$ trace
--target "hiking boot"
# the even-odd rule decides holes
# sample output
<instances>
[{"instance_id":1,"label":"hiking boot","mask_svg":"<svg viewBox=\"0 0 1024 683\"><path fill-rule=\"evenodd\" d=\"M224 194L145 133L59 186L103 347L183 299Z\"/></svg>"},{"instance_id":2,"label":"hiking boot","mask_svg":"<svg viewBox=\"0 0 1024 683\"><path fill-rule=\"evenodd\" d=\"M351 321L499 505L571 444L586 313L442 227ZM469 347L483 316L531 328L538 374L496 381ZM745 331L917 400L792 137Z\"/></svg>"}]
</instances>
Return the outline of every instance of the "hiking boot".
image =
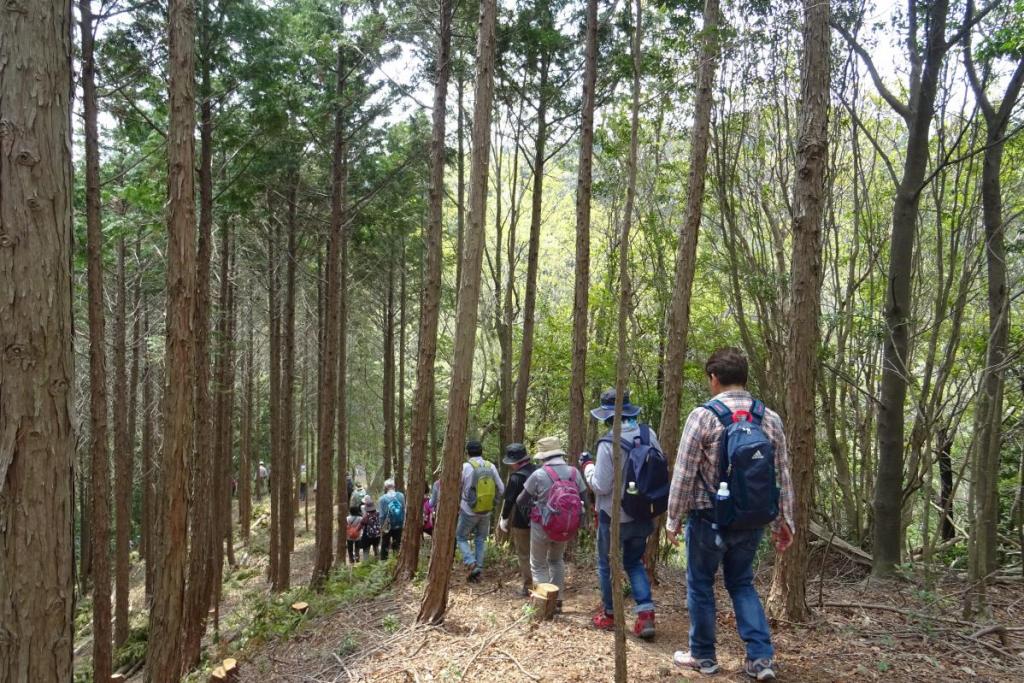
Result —
<instances>
[{"instance_id":1,"label":"hiking boot","mask_svg":"<svg viewBox=\"0 0 1024 683\"><path fill-rule=\"evenodd\" d=\"M651 610L639 612L633 630L634 634L640 638L645 640L653 638L655 634L655 612Z\"/></svg>"},{"instance_id":2,"label":"hiking boot","mask_svg":"<svg viewBox=\"0 0 1024 683\"><path fill-rule=\"evenodd\" d=\"M716 660L708 658L702 659L694 658L689 651L678 651L674 653L673 662L677 667L691 669L700 673L708 675L714 674L719 671L719 666Z\"/></svg>"},{"instance_id":3,"label":"hiking boot","mask_svg":"<svg viewBox=\"0 0 1024 683\"><path fill-rule=\"evenodd\" d=\"M467 577L467 581L470 582L476 583L480 581L482 573L482 569L474 565L470 571Z\"/></svg>"},{"instance_id":4,"label":"hiking boot","mask_svg":"<svg viewBox=\"0 0 1024 683\"><path fill-rule=\"evenodd\" d=\"M610 631L614 630L615 626L614 616L608 614L602 610L592 618L592 625L599 630Z\"/></svg>"},{"instance_id":5,"label":"hiking boot","mask_svg":"<svg viewBox=\"0 0 1024 683\"><path fill-rule=\"evenodd\" d=\"M744 673L758 681L776 680L776 675L773 669L773 663L772 659L764 658L754 660L746 659L744 666Z\"/></svg>"}]
</instances>

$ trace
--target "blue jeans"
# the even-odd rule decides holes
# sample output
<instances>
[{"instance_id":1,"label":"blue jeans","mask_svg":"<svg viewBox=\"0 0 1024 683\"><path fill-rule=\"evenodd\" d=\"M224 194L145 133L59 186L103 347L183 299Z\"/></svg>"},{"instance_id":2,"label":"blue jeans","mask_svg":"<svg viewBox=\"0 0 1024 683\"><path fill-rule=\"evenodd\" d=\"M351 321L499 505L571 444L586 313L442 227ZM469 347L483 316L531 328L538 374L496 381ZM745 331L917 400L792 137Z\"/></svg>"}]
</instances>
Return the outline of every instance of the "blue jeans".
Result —
<instances>
[{"instance_id":1,"label":"blue jeans","mask_svg":"<svg viewBox=\"0 0 1024 683\"><path fill-rule=\"evenodd\" d=\"M456 541L466 567L475 564L478 569L483 569L486 546L486 540L490 530L491 514L475 515L468 514L460 510L456 531ZM472 537L475 542L475 555L469 542Z\"/></svg>"},{"instance_id":2,"label":"blue jeans","mask_svg":"<svg viewBox=\"0 0 1024 683\"><path fill-rule=\"evenodd\" d=\"M653 531L653 525L650 521L646 522L633 521L620 525L620 531L624 569L629 581L633 598L636 604L635 612L651 611L655 609L649 579L643 563L643 557L646 549L647 539ZM598 574L604 610L609 615L613 612L611 573L609 558L611 538L610 517L602 511L599 516L597 547Z\"/></svg>"},{"instance_id":3,"label":"blue jeans","mask_svg":"<svg viewBox=\"0 0 1024 683\"><path fill-rule=\"evenodd\" d=\"M714 590L714 579L720 564L723 570L724 584L732 600L739 635L746 645L748 659L773 658L773 652L768 623L759 597L753 585L753 563L764 529L715 531L710 520L696 513L691 513L686 525L687 603L690 618L689 641L691 654L698 659L716 659L716 608ZM721 545L716 544L716 534L721 536Z\"/></svg>"}]
</instances>

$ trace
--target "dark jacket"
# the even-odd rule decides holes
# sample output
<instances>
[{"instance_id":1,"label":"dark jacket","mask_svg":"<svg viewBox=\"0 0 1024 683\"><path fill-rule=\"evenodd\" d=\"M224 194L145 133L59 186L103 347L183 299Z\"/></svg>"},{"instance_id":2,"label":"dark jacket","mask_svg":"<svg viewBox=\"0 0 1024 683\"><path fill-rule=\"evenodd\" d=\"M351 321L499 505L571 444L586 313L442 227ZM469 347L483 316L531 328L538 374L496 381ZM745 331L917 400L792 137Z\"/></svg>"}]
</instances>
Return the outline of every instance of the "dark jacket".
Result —
<instances>
[{"instance_id":1,"label":"dark jacket","mask_svg":"<svg viewBox=\"0 0 1024 683\"><path fill-rule=\"evenodd\" d=\"M501 515L502 519L511 517L511 527L523 529L530 527L529 508L517 505L516 500L522 492L526 481L537 468L532 464L527 464L509 475L508 481L504 495L504 503Z\"/></svg>"}]
</instances>

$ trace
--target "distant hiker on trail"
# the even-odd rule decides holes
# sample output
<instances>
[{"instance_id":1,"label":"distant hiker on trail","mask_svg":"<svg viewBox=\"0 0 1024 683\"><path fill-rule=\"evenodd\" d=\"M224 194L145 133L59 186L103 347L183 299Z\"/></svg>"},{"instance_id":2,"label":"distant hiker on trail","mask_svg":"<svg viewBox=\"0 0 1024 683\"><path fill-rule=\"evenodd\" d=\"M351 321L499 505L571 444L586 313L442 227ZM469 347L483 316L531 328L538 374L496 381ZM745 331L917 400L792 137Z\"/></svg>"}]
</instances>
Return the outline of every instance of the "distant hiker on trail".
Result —
<instances>
[{"instance_id":1,"label":"distant hiker on trail","mask_svg":"<svg viewBox=\"0 0 1024 683\"><path fill-rule=\"evenodd\" d=\"M533 578L530 565L530 501L520 505L517 501L527 480L536 468L531 462L525 446L519 443L513 443L506 446L503 463L512 469L504 494L504 501L498 526L505 532L510 534L517 554L522 585L519 591L521 596L526 597L533 583Z\"/></svg>"},{"instance_id":2,"label":"distant hiker on trail","mask_svg":"<svg viewBox=\"0 0 1024 683\"><path fill-rule=\"evenodd\" d=\"M260 461L258 465L256 476L256 482L257 498L261 499L268 489L269 472L264 462Z\"/></svg>"},{"instance_id":3,"label":"distant hiker on trail","mask_svg":"<svg viewBox=\"0 0 1024 683\"><path fill-rule=\"evenodd\" d=\"M363 500L362 512L363 520L363 533L362 538L363 562L369 561L371 548L372 548L374 557L380 559L380 545L382 532L380 515L371 496L367 495Z\"/></svg>"},{"instance_id":4,"label":"distant hiker on trail","mask_svg":"<svg viewBox=\"0 0 1024 683\"><path fill-rule=\"evenodd\" d=\"M422 532L428 536L432 535L435 519L435 509L432 504L429 488L425 486L422 503L423 517Z\"/></svg>"},{"instance_id":5,"label":"distant hiker on trail","mask_svg":"<svg viewBox=\"0 0 1024 683\"><path fill-rule=\"evenodd\" d=\"M356 483L354 492L350 496L350 506L358 506L362 505L367 495L367 492L361 483Z\"/></svg>"},{"instance_id":6,"label":"distant hiker on trail","mask_svg":"<svg viewBox=\"0 0 1024 683\"><path fill-rule=\"evenodd\" d=\"M362 542L363 526L363 519L360 508L357 506L350 507L350 513L346 519L346 535L349 564L355 564L359 561Z\"/></svg>"},{"instance_id":7,"label":"distant hiker on trail","mask_svg":"<svg viewBox=\"0 0 1024 683\"><path fill-rule=\"evenodd\" d=\"M739 349L723 348L712 354L705 366L713 399L692 411L685 424L672 477L666 527L673 545L685 517L689 651L675 653L674 664L710 675L719 669L716 657L716 614L714 579L720 565L732 601L738 633L746 645L745 673L759 681L774 680L773 651L767 619L753 583L753 564L765 526L770 525L777 552L784 552L794 540L793 495L786 441L781 418L747 392L748 361Z\"/></svg>"},{"instance_id":8,"label":"distant hiker on trail","mask_svg":"<svg viewBox=\"0 0 1024 683\"><path fill-rule=\"evenodd\" d=\"M643 560L648 538L655 529L651 510L632 504L632 499L645 500L653 493L661 496L660 492L640 490L640 476L633 461L634 450L642 463L650 454L652 462L660 460L665 489L664 494L667 499L667 470L655 432L648 425L639 423L637 417L643 409L631 403L628 390L623 396L621 429L624 491L613 491L614 473L612 454L612 430L617 392L610 388L601 395L600 405L590 411L592 416L608 428L609 432L597 441L595 461L587 452L580 456L580 463L587 483L595 494L598 511L597 561L603 608L591 621L600 630L614 630L610 558L611 515L613 505L622 505L620 531L623 566L628 577L637 616L632 632L640 638L649 639L655 636L655 610L649 578ZM635 514L627 513L628 506Z\"/></svg>"},{"instance_id":9,"label":"distant hiker on trail","mask_svg":"<svg viewBox=\"0 0 1024 683\"><path fill-rule=\"evenodd\" d=\"M487 461L482 457L482 444L478 441L468 441L466 446L467 460L463 465L461 480L461 493L460 510L456 531L456 539L467 574L467 581L478 582L482 573L485 555L487 537L490 531L491 514L499 497L503 495L505 487L494 464ZM469 543L471 536L474 540L475 554Z\"/></svg>"},{"instance_id":10,"label":"distant hiker on trail","mask_svg":"<svg viewBox=\"0 0 1024 683\"><path fill-rule=\"evenodd\" d=\"M300 464L299 481L299 494L301 502L305 502L307 498L308 484L308 478L306 464Z\"/></svg>"},{"instance_id":11,"label":"distant hiker on trail","mask_svg":"<svg viewBox=\"0 0 1024 683\"><path fill-rule=\"evenodd\" d=\"M582 497L586 490L586 484L578 469L568 464L564 459L566 454L558 437L544 437L537 442L537 456L541 461L541 465L527 480L519 500L531 504L530 559L533 583L554 583L559 589L557 608L560 612L565 584L565 569L564 556L567 543L577 534L583 512Z\"/></svg>"},{"instance_id":12,"label":"distant hiker on trail","mask_svg":"<svg viewBox=\"0 0 1024 683\"><path fill-rule=\"evenodd\" d=\"M385 492L378 501L378 506L382 516L382 527L381 560L387 560L390 551L398 552L401 544L401 539L405 518L405 494L395 491L395 483L393 479L387 479L384 483Z\"/></svg>"}]
</instances>

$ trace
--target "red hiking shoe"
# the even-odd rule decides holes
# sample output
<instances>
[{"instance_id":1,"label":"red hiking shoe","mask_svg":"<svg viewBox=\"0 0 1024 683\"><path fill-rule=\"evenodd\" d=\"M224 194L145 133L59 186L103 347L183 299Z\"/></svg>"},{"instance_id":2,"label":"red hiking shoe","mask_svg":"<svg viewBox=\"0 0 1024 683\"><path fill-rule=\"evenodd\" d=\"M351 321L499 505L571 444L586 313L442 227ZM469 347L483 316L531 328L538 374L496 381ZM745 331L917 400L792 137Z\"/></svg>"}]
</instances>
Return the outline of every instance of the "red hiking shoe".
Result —
<instances>
[{"instance_id":1,"label":"red hiking shoe","mask_svg":"<svg viewBox=\"0 0 1024 683\"><path fill-rule=\"evenodd\" d=\"M655 612L651 610L639 612L633 630L634 634L640 638L647 640L653 638L655 634Z\"/></svg>"},{"instance_id":2,"label":"red hiking shoe","mask_svg":"<svg viewBox=\"0 0 1024 683\"><path fill-rule=\"evenodd\" d=\"M592 625L599 630L609 631L614 630L615 624L613 615L610 615L606 613L602 610L592 618Z\"/></svg>"}]
</instances>

